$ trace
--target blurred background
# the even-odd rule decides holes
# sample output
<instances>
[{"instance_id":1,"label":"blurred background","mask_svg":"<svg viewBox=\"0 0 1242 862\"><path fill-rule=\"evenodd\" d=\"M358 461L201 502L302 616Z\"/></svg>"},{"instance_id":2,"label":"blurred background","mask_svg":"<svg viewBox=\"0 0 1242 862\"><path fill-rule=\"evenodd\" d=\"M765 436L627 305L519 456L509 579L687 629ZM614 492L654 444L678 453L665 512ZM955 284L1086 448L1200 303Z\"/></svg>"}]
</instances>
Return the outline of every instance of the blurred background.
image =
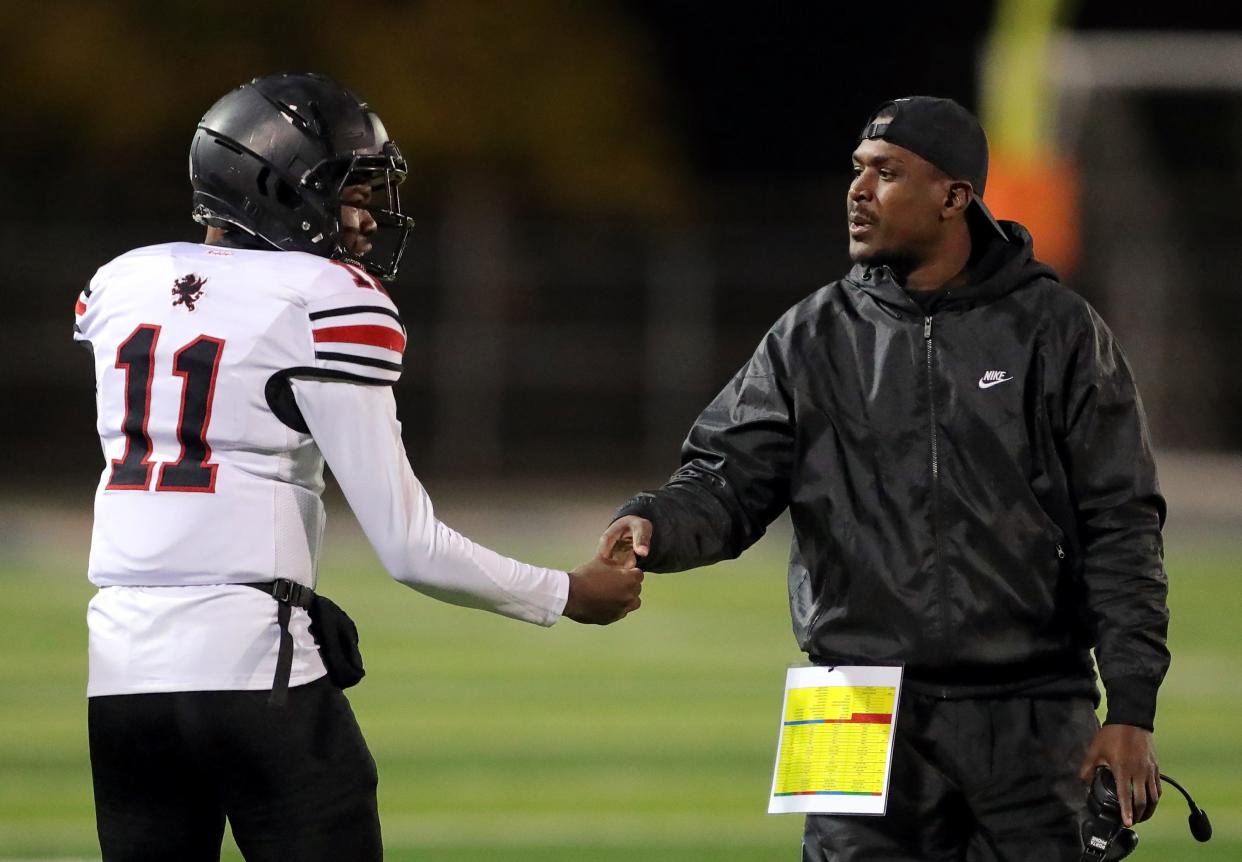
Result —
<instances>
[{"instance_id":1,"label":"blurred background","mask_svg":"<svg viewBox=\"0 0 1242 862\"><path fill-rule=\"evenodd\" d=\"M0 600L12 617L0 633L0 857L91 856L90 788L84 749L84 570L90 498L100 467L89 360L70 340L72 302L99 265L134 246L202 237L189 218L188 145L198 118L224 92L259 73L317 70L339 78L378 110L412 166L402 199L418 224L393 293L410 331L405 373L396 391L410 457L448 522L508 553L564 567L586 558L615 506L635 489L657 485L674 468L684 431L784 309L847 269L843 199L857 130L879 102L914 93L951 96L979 113L992 143L989 207L1032 228L1038 254L1100 310L1126 347L1144 396L1169 498L1174 660L1161 715L1165 763L1216 817L1218 840L1195 856L1175 809L1149 824L1152 859L1242 859L1242 793L1226 777L1242 767L1242 742L1236 728L1238 638L1217 610L1242 602L1242 376L1237 371L1242 170L1242 11L1227 3L1094 0L734 4L639 0L450 0L221 4L130 1L5 4L0 14L0 187L9 203L0 212L0 356ZM391 858L464 859L793 859L800 824L762 816L784 663L798 660L783 607L784 525L737 564L650 583L645 611L616 630L533 632L393 592L339 502L325 578L360 620L372 675L352 696L379 760ZM513 715L504 730L524 754L454 720L468 706Z\"/></svg>"}]
</instances>

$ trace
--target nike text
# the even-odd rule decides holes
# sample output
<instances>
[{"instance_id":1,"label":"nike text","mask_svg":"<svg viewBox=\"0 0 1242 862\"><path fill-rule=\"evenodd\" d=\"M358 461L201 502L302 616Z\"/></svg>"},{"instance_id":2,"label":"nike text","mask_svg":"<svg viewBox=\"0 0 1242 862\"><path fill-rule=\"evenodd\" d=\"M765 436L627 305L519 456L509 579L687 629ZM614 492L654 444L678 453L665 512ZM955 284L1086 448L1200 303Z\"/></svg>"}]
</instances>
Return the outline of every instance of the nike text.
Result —
<instances>
[{"instance_id":1,"label":"nike text","mask_svg":"<svg viewBox=\"0 0 1242 862\"><path fill-rule=\"evenodd\" d=\"M979 379L978 383L979 389L985 389L1013 379L1007 375L1007 372L999 370L989 370Z\"/></svg>"}]
</instances>

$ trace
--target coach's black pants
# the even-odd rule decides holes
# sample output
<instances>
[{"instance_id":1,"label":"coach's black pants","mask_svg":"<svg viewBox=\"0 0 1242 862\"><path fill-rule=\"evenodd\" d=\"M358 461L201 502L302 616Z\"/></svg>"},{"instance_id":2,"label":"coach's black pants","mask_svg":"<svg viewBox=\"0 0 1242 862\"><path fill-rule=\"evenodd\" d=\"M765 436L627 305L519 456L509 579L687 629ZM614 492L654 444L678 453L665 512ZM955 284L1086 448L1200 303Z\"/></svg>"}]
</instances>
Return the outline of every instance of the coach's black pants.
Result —
<instances>
[{"instance_id":1,"label":"coach's black pants","mask_svg":"<svg viewBox=\"0 0 1242 862\"><path fill-rule=\"evenodd\" d=\"M807 816L804 837L803 862L1052 862L1077 862L1081 854L1079 823L1085 809L1086 788L1077 777L1082 760L1099 725L1089 699L998 698L943 701L903 692L900 703L887 810L884 816Z\"/></svg>"},{"instance_id":2,"label":"coach's black pants","mask_svg":"<svg viewBox=\"0 0 1242 862\"><path fill-rule=\"evenodd\" d=\"M226 816L237 844L249 862L369 862L383 858L376 802L377 771L345 695L325 678L290 690L285 707L269 708L267 691L185 692L94 697L89 699L89 735L99 839L105 862L213 862L218 861Z\"/></svg>"}]
</instances>

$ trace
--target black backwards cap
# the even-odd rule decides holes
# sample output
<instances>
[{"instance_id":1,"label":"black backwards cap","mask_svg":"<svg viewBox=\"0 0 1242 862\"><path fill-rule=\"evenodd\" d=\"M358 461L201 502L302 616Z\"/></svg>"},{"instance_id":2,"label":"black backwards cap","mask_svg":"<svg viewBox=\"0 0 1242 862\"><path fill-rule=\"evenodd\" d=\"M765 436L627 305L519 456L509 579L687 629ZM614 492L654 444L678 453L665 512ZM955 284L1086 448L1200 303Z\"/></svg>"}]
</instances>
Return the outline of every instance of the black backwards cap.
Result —
<instances>
[{"instance_id":1,"label":"black backwards cap","mask_svg":"<svg viewBox=\"0 0 1242 862\"><path fill-rule=\"evenodd\" d=\"M881 139L917 154L954 179L966 180L971 183L974 193L972 203L991 226L1004 238L1009 238L982 200L987 179L988 163L988 143L982 127L973 114L951 99L922 96L915 96L886 102L873 112L858 140ZM892 119L877 121L876 116L888 113Z\"/></svg>"}]
</instances>

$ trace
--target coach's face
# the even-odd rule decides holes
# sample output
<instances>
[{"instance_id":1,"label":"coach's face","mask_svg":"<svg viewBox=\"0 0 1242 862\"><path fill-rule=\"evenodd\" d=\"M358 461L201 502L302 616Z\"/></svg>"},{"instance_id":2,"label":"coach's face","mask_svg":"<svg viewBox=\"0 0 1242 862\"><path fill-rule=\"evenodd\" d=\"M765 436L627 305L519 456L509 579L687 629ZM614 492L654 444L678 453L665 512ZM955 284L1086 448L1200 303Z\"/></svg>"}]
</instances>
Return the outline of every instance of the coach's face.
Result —
<instances>
[{"instance_id":1,"label":"coach's face","mask_svg":"<svg viewBox=\"0 0 1242 862\"><path fill-rule=\"evenodd\" d=\"M924 260L934 250L943 228L942 211L951 180L935 166L909 150L880 139L868 139L861 142L853 153L853 180L847 193L847 209L850 258L855 262L876 265L885 264L910 267Z\"/></svg>"}]
</instances>

